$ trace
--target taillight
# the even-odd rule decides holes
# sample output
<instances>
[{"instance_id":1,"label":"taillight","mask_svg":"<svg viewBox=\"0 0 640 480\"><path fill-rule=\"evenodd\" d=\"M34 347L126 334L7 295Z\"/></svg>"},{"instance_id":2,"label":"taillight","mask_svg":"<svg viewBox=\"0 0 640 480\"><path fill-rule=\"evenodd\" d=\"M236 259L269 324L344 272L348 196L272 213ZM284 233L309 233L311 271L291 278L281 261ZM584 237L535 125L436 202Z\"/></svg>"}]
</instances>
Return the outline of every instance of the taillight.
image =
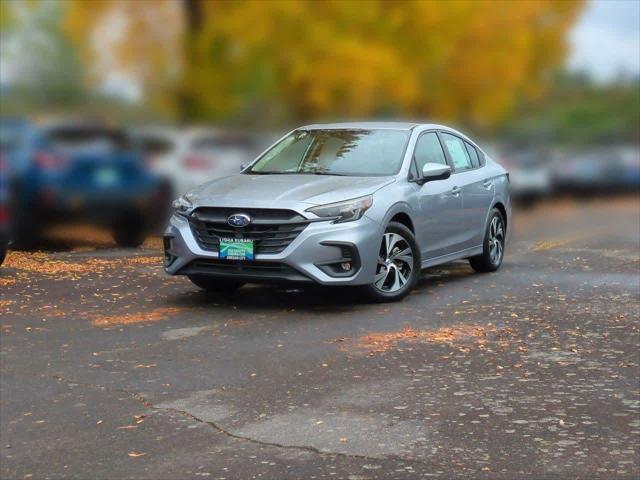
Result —
<instances>
[{"instance_id":1,"label":"taillight","mask_svg":"<svg viewBox=\"0 0 640 480\"><path fill-rule=\"evenodd\" d=\"M67 163L65 158L59 155L54 154L46 152L37 152L35 155L35 162L38 167L43 169L50 170L57 170L61 169L65 167Z\"/></svg>"},{"instance_id":2,"label":"taillight","mask_svg":"<svg viewBox=\"0 0 640 480\"><path fill-rule=\"evenodd\" d=\"M0 227L5 227L8 223L8 210L5 205L0 205Z\"/></svg>"},{"instance_id":3,"label":"taillight","mask_svg":"<svg viewBox=\"0 0 640 480\"><path fill-rule=\"evenodd\" d=\"M186 169L191 170L196 170L205 171L212 170L213 166L207 157L197 155L187 155L183 160L183 165Z\"/></svg>"}]
</instances>

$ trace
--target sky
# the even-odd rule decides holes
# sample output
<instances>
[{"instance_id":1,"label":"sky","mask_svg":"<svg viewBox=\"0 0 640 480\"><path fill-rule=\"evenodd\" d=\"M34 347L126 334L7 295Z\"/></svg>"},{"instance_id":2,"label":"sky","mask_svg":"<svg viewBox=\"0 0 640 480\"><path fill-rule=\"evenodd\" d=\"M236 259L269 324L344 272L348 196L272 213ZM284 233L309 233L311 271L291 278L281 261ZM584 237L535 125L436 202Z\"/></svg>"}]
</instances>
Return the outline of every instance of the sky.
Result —
<instances>
[{"instance_id":1,"label":"sky","mask_svg":"<svg viewBox=\"0 0 640 480\"><path fill-rule=\"evenodd\" d=\"M599 82L605 82L615 79L621 71L635 78L640 77L640 0L591 0L586 7L570 35L571 52L568 62L569 68L573 70L582 70L588 72Z\"/></svg>"}]
</instances>

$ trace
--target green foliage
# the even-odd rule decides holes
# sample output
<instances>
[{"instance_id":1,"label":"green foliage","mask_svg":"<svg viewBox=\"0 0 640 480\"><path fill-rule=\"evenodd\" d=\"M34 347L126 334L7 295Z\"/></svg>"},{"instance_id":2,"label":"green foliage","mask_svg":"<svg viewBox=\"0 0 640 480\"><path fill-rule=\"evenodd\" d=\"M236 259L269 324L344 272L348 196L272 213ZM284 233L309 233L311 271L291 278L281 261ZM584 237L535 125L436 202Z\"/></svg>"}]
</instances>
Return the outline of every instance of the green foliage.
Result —
<instances>
[{"instance_id":1,"label":"green foliage","mask_svg":"<svg viewBox=\"0 0 640 480\"><path fill-rule=\"evenodd\" d=\"M2 20L0 52L4 66L10 64L13 81L1 103L1 114L22 113L34 110L49 110L65 107L71 107L84 103L87 93L84 87L84 69L69 38L62 28L61 19L64 14L64 3L47 0L31 0L27 2L11 0L2 2L0 13Z\"/></svg>"},{"instance_id":2,"label":"green foliage","mask_svg":"<svg viewBox=\"0 0 640 480\"><path fill-rule=\"evenodd\" d=\"M518 143L529 143L541 140L555 144L584 145L619 143L640 143L640 81L625 82L612 85L595 85L581 76L567 76L558 80L550 94L544 101L517 112L504 128L503 135Z\"/></svg>"}]
</instances>

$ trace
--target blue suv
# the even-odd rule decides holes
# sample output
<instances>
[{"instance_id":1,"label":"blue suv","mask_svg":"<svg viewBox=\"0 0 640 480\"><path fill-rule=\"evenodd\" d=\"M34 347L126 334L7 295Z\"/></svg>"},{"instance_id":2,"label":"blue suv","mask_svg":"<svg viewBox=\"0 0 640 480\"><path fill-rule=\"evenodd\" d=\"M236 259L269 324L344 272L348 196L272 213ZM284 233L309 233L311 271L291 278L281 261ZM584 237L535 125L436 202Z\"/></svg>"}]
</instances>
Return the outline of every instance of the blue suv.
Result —
<instances>
[{"instance_id":1,"label":"blue suv","mask_svg":"<svg viewBox=\"0 0 640 480\"><path fill-rule=\"evenodd\" d=\"M106 225L112 229L114 239L120 246L133 247L140 245L148 232L162 221L167 210L171 194L163 181L145 167L144 160L134 148L124 130L97 124L57 123L46 126L31 126L16 132L17 139L7 156L11 177L11 211L13 240L19 245L32 245L45 226L62 221L77 220Z\"/></svg>"}]
</instances>

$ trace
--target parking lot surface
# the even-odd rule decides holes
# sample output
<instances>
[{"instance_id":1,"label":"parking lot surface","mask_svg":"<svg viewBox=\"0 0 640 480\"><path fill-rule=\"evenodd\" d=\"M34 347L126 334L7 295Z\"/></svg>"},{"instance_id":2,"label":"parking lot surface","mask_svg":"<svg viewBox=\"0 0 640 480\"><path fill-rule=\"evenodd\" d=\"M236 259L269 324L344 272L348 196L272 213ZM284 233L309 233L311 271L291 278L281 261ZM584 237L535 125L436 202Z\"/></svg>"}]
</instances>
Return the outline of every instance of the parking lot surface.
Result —
<instances>
[{"instance_id":1,"label":"parking lot surface","mask_svg":"<svg viewBox=\"0 0 640 480\"><path fill-rule=\"evenodd\" d=\"M502 269L495 274L475 275L465 261L427 270L414 293L398 304L370 304L346 290L312 288L301 290L248 285L229 297L201 292L184 278L164 275L159 240L152 240L139 250L116 249L109 241L54 242L40 252L11 252L0 272L0 433L0 478L191 478L236 479L343 478L351 480L381 478L630 478L640 476L640 325L640 202L636 198L549 202L515 217L513 236Z\"/></svg>"}]
</instances>

